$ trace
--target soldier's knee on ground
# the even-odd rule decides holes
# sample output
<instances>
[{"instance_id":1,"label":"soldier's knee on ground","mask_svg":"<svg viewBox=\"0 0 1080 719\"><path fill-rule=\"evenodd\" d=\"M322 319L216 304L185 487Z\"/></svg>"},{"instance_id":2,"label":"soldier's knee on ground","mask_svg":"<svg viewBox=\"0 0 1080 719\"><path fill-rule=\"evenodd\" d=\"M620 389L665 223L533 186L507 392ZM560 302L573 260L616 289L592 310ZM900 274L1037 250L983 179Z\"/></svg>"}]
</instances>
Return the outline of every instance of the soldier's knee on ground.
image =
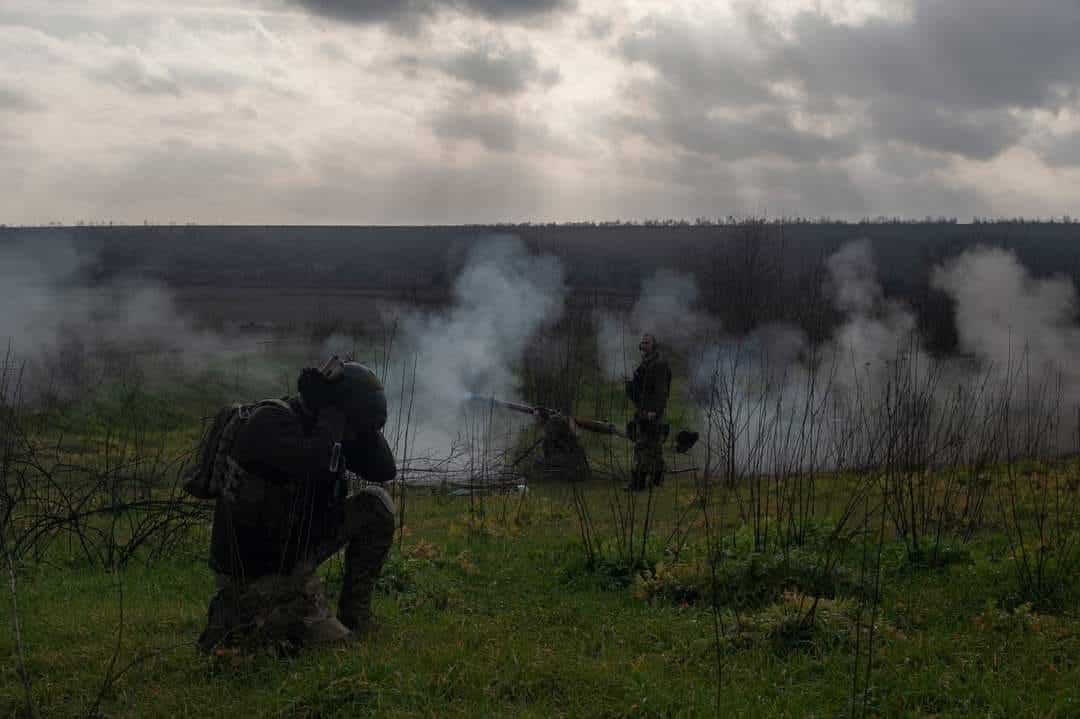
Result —
<instances>
[{"instance_id":1,"label":"soldier's knee on ground","mask_svg":"<svg viewBox=\"0 0 1080 719\"><path fill-rule=\"evenodd\" d=\"M348 498L345 507L345 529L349 540L359 540L373 544L389 546L392 542L395 525L395 510L393 500L385 489L375 486L368 486Z\"/></svg>"}]
</instances>

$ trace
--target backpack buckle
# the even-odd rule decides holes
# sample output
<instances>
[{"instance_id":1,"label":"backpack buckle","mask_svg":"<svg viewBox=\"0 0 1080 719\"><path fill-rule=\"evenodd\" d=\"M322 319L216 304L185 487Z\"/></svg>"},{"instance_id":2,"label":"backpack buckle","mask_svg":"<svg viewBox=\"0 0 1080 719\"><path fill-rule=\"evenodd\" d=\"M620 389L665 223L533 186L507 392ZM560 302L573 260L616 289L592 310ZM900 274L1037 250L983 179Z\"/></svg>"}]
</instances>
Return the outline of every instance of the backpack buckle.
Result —
<instances>
[{"instance_id":1,"label":"backpack buckle","mask_svg":"<svg viewBox=\"0 0 1080 719\"><path fill-rule=\"evenodd\" d=\"M252 413L251 407L247 405L241 405L238 409L238 419L245 420L249 419Z\"/></svg>"},{"instance_id":2,"label":"backpack buckle","mask_svg":"<svg viewBox=\"0 0 1080 719\"><path fill-rule=\"evenodd\" d=\"M329 467L329 471L333 473L337 472L340 464L341 448L341 442L335 442L332 449Z\"/></svg>"}]
</instances>

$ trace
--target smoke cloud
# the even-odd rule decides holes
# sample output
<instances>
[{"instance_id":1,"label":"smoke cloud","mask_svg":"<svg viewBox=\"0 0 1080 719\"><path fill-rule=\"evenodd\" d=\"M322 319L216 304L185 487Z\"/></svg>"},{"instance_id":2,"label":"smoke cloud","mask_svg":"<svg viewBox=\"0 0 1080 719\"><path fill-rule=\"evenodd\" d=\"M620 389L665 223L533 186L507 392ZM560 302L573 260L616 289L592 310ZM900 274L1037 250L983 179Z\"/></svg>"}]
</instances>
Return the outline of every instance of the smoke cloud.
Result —
<instances>
[{"instance_id":1,"label":"smoke cloud","mask_svg":"<svg viewBox=\"0 0 1080 719\"><path fill-rule=\"evenodd\" d=\"M903 441L941 448L950 441L949 428L966 421L972 442L985 441L974 436L977 425L998 410L1005 395L1011 398L1013 426L1000 430L1017 437L1037 418L1056 412L1055 432L1037 439L1057 450L1070 448L1073 437L1060 412L1080 400L1080 330L1076 326L1077 300L1075 287L1065 278L1034 279L1011 252L987 247L973 248L931 270L931 286L948 294L954 304L960 356L932 357L921 344L915 314L905 303L886 296L879 282L871 245L863 239L846 245L826 260L825 288L832 307L843 318L826 342L812 342L797 328L780 325L763 326L744 336L722 338L691 358L691 392L716 437L727 443L725 460L744 471L774 471L812 460L820 466L853 466L874 461L886 433L906 422ZM1022 376L1037 387L1031 396L1018 380Z\"/></svg>"},{"instance_id":2,"label":"smoke cloud","mask_svg":"<svg viewBox=\"0 0 1080 719\"><path fill-rule=\"evenodd\" d=\"M82 252L67 237L46 237L34 242L18 241L0 246L0 299L6 311L0 316L0 339L9 349L9 364L23 369L23 389L30 398L47 394L68 397L96 387L104 378L136 375L143 379L154 363L159 370L170 367L188 370L200 368L232 347L227 340L213 332L198 329L193 321L178 311L169 288L135 275L95 285L82 280L82 274L96 259L91 253Z\"/></svg>"},{"instance_id":3,"label":"smoke cloud","mask_svg":"<svg viewBox=\"0 0 1080 719\"><path fill-rule=\"evenodd\" d=\"M1059 373L1066 377L1070 394L1075 397L1080 386L1080 329L1076 328L1077 304L1076 290L1069 279L1062 277L1034 279L1013 253L997 248L982 247L967 251L935 270L931 277L932 286L947 293L955 303L956 326L961 350L974 356L983 363L1003 369L1023 361L1040 373Z\"/></svg>"},{"instance_id":4,"label":"smoke cloud","mask_svg":"<svg viewBox=\"0 0 1080 719\"><path fill-rule=\"evenodd\" d=\"M509 399L519 396L521 388L516 370L530 341L546 325L557 321L563 312L565 293L563 266L552 256L530 256L521 240L510 236L493 236L474 245L453 285L452 306L444 312L425 313L407 309L397 320L402 336L387 378L392 407L387 433L394 437L408 423L408 455L413 457L446 458L473 432L474 424L487 422L487 406L468 402L473 394ZM496 429L506 429L517 421L502 410L494 419Z\"/></svg>"},{"instance_id":5,"label":"smoke cloud","mask_svg":"<svg viewBox=\"0 0 1080 719\"><path fill-rule=\"evenodd\" d=\"M663 268L644 280L638 298L628 314L620 316L610 312L599 312L596 317L598 351L604 371L609 378L616 378L631 373L639 359L637 349L641 334L653 334L664 347L686 353L707 342L720 331L719 322L696 307L699 291L694 276Z\"/></svg>"}]
</instances>

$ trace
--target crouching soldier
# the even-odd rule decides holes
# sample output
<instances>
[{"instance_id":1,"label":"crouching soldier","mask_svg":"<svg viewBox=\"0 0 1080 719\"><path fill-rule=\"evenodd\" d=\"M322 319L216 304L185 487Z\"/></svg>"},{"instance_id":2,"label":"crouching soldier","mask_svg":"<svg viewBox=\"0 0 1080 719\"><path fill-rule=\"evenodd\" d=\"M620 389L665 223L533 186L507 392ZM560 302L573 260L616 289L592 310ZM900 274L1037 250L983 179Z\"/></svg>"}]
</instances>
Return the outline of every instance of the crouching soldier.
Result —
<instances>
[{"instance_id":1,"label":"crouching soldier","mask_svg":"<svg viewBox=\"0 0 1080 719\"><path fill-rule=\"evenodd\" d=\"M537 410L536 418L543 431L542 446L542 454L536 461L534 466L537 477L546 480L569 481L583 481L589 479L589 467L586 454L577 436L577 427L573 417L562 413Z\"/></svg>"},{"instance_id":2,"label":"crouching soldier","mask_svg":"<svg viewBox=\"0 0 1080 719\"><path fill-rule=\"evenodd\" d=\"M223 476L213 518L210 565L216 574L217 590L209 605L207 626L198 642L205 652L223 645L253 643L292 648L308 643L348 640L370 628L372 594L394 534L394 508L389 494L380 485L396 476L394 457L381 431L388 415L384 389L372 370L356 362L342 362L334 357L322 369L308 368L299 375L297 396L238 408L219 437L219 469ZM343 547L345 551L343 584L335 616L330 612L316 568ZM345 468L364 479L364 488L348 497Z\"/></svg>"}]
</instances>

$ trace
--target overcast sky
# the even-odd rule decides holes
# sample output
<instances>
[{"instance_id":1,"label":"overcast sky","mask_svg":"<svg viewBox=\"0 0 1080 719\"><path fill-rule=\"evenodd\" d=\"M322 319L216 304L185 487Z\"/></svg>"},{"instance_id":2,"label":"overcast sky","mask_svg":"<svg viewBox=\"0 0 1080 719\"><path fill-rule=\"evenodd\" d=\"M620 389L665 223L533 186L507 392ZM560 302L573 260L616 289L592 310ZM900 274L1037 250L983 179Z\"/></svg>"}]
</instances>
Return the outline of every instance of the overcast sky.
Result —
<instances>
[{"instance_id":1,"label":"overcast sky","mask_svg":"<svg viewBox=\"0 0 1080 719\"><path fill-rule=\"evenodd\" d=\"M730 215L873 216L1080 216L1080 0L714 0L230 0L180 3L173 0L0 0L0 223L27 224L54 221L406 224L714 217Z\"/></svg>"}]
</instances>

